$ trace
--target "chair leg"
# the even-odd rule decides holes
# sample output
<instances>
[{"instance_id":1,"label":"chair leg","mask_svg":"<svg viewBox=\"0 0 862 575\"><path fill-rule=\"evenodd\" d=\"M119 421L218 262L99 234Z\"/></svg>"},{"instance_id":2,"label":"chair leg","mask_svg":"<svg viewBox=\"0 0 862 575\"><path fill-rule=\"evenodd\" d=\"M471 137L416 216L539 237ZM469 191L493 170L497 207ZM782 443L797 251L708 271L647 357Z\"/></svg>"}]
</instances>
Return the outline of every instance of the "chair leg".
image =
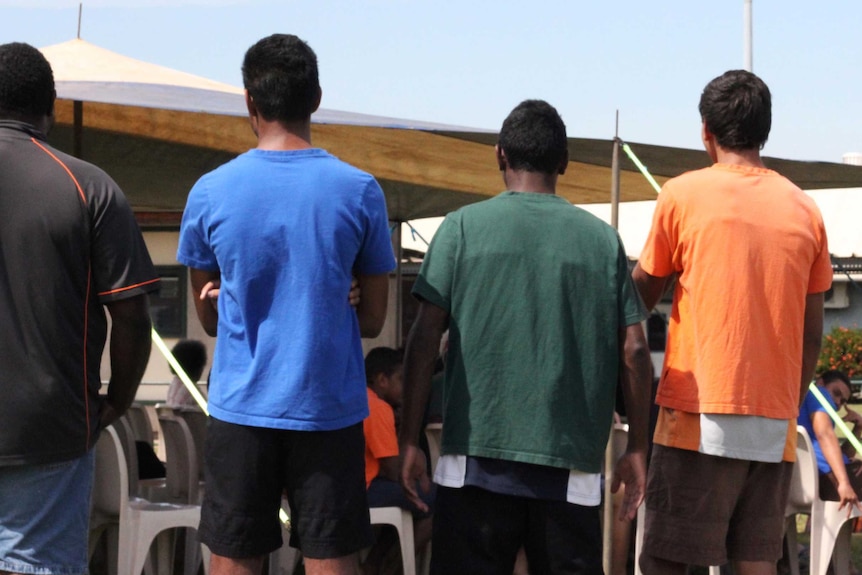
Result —
<instances>
[{"instance_id":1,"label":"chair leg","mask_svg":"<svg viewBox=\"0 0 862 575\"><path fill-rule=\"evenodd\" d=\"M797 525L796 524L796 515L789 515L785 521L785 540L787 548L787 557L791 575L800 575L799 558Z\"/></svg>"}]
</instances>

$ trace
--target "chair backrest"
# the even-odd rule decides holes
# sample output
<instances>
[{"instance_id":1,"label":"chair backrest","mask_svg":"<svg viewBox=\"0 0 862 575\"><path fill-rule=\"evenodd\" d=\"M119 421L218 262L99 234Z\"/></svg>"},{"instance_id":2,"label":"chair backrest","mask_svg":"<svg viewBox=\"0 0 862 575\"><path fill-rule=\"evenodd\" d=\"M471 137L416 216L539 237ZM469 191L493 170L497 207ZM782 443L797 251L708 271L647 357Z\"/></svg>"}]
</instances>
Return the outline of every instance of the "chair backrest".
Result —
<instances>
[{"instance_id":1,"label":"chair backrest","mask_svg":"<svg viewBox=\"0 0 862 575\"><path fill-rule=\"evenodd\" d=\"M803 426L797 426L797 436L796 459L793 470L788 501L788 512L806 512L819 495L819 473L816 456L811 439Z\"/></svg>"},{"instance_id":2,"label":"chair backrest","mask_svg":"<svg viewBox=\"0 0 862 575\"><path fill-rule=\"evenodd\" d=\"M128 482L128 493L136 497L139 493L139 470L137 452L134 435L130 424L127 415L125 414L114 422L111 427L113 428L123 449L123 453L126 461Z\"/></svg>"},{"instance_id":3,"label":"chair backrest","mask_svg":"<svg viewBox=\"0 0 862 575\"><path fill-rule=\"evenodd\" d=\"M128 421L132 430L135 441L144 441L152 446L154 437L153 428L146 410L146 408L143 404L135 403L127 410Z\"/></svg>"},{"instance_id":4,"label":"chair backrest","mask_svg":"<svg viewBox=\"0 0 862 575\"><path fill-rule=\"evenodd\" d=\"M203 411L190 409L184 409L180 410L175 410L175 414L184 420L188 426L192 436L197 456L197 466L200 479L203 480L204 464L204 451L207 432L208 417Z\"/></svg>"},{"instance_id":5,"label":"chair backrest","mask_svg":"<svg viewBox=\"0 0 862 575\"><path fill-rule=\"evenodd\" d=\"M196 451L193 438L188 426L182 418L160 415L159 421L163 434L167 454L166 463L166 482L167 494L171 501L182 503L198 503L198 496L199 476Z\"/></svg>"},{"instance_id":6,"label":"chair backrest","mask_svg":"<svg viewBox=\"0 0 862 575\"><path fill-rule=\"evenodd\" d=\"M92 502L93 509L108 515L114 515L119 516L122 508L127 504L129 496L129 487L128 468L122 442L114 424L101 431L96 447L94 485L93 489Z\"/></svg>"}]
</instances>

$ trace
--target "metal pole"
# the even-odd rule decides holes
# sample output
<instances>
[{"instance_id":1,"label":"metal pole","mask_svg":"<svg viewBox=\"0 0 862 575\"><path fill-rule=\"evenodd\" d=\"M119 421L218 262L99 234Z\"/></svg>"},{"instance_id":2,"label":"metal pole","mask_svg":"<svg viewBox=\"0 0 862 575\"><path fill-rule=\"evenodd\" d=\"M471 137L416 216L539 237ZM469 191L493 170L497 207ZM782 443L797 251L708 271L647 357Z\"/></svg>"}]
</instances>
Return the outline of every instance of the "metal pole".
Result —
<instances>
[{"instance_id":1,"label":"metal pole","mask_svg":"<svg viewBox=\"0 0 862 575\"><path fill-rule=\"evenodd\" d=\"M613 526L614 522L613 505L611 487L615 463L611 428L610 438L605 453L605 474L602 536L603 544L602 556L604 572L611 573L612 567ZM619 180L620 172L619 158L620 140L618 136L619 114L617 109L616 118L615 136L613 142L611 182L611 225L618 230L618 214L620 195L620 184Z\"/></svg>"},{"instance_id":2,"label":"metal pole","mask_svg":"<svg viewBox=\"0 0 862 575\"><path fill-rule=\"evenodd\" d=\"M73 155L78 158L82 158L82 142L83 120L83 103L80 101L73 101Z\"/></svg>"},{"instance_id":3,"label":"metal pole","mask_svg":"<svg viewBox=\"0 0 862 575\"><path fill-rule=\"evenodd\" d=\"M613 143L612 155L611 190L611 225L618 230L619 207L620 197L620 166L619 162L620 140L618 136L618 120L619 114L617 110L617 127Z\"/></svg>"},{"instance_id":4,"label":"metal pole","mask_svg":"<svg viewBox=\"0 0 862 575\"><path fill-rule=\"evenodd\" d=\"M753 58L752 49L753 38L752 23L752 4L753 0L744 0L744 69L750 72L753 72Z\"/></svg>"},{"instance_id":5,"label":"metal pole","mask_svg":"<svg viewBox=\"0 0 862 575\"><path fill-rule=\"evenodd\" d=\"M403 329L403 310L402 299L403 295L402 276L402 263L403 259L402 238L403 222L396 222L395 241L395 253L397 262L396 273L396 311L395 315L396 323L396 327L395 331L396 337L396 348L403 347L402 335Z\"/></svg>"}]
</instances>

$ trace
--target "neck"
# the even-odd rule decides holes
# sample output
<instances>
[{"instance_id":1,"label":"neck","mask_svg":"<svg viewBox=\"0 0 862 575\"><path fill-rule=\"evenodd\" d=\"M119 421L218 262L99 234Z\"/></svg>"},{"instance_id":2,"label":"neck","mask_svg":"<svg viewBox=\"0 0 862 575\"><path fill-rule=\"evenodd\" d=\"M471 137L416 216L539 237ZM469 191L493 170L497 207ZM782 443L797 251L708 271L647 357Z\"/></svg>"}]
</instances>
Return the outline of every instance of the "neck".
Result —
<instances>
[{"instance_id":1,"label":"neck","mask_svg":"<svg viewBox=\"0 0 862 575\"><path fill-rule=\"evenodd\" d=\"M256 132L258 139L257 149L273 151L286 151L307 149L312 147L310 120L287 123L271 121L258 120Z\"/></svg>"},{"instance_id":2,"label":"neck","mask_svg":"<svg viewBox=\"0 0 862 575\"><path fill-rule=\"evenodd\" d=\"M714 161L719 163L749 167L761 168L765 168L758 149L748 150L726 150L717 146Z\"/></svg>"},{"instance_id":3,"label":"neck","mask_svg":"<svg viewBox=\"0 0 862 575\"><path fill-rule=\"evenodd\" d=\"M503 176L507 189L515 192L532 193L555 194L556 183L558 175L545 173L506 169Z\"/></svg>"}]
</instances>

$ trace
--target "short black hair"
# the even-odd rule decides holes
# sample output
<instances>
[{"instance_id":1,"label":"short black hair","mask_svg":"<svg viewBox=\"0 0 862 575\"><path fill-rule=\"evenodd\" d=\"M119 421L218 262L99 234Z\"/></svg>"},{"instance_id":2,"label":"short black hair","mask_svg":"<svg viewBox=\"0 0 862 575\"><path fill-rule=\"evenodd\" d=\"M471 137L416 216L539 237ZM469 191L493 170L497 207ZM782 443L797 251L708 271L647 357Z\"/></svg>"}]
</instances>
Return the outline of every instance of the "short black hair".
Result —
<instances>
[{"instance_id":1,"label":"short black hair","mask_svg":"<svg viewBox=\"0 0 862 575\"><path fill-rule=\"evenodd\" d=\"M291 122L308 119L315 110L320 92L317 58L312 49L302 40L295 35L275 34L260 40L247 50L242 67L242 73L244 85L262 117L269 121Z\"/></svg>"},{"instance_id":2,"label":"short black hair","mask_svg":"<svg viewBox=\"0 0 862 575\"><path fill-rule=\"evenodd\" d=\"M704 88L699 105L700 115L710 133L714 135L719 146L728 150L740 151L762 149L768 138L771 127L771 95L768 87L757 75L744 70L731 70L714 79Z\"/></svg>"},{"instance_id":3,"label":"short black hair","mask_svg":"<svg viewBox=\"0 0 862 575\"><path fill-rule=\"evenodd\" d=\"M839 370L833 370L825 370L820 376L822 380L824 385L826 385L835 381L841 381L846 384L850 388L851 386L850 379L845 373Z\"/></svg>"},{"instance_id":4,"label":"short black hair","mask_svg":"<svg viewBox=\"0 0 862 575\"><path fill-rule=\"evenodd\" d=\"M509 167L514 170L553 174L558 172L560 167L567 158L567 140L565 124L554 107L542 100L525 100L513 109L503 123L498 139L498 144L505 154Z\"/></svg>"},{"instance_id":5,"label":"short black hair","mask_svg":"<svg viewBox=\"0 0 862 575\"><path fill-rule=\"evenodd\" d=\"M369 351L365 358L366 383L370 387L373 383L376 376L381 373L388 377L395 373L399 369L403 366L403 350L386 347L376 347Z\"/></svg>"},{"instance_id":6,"label":"short black hair","mask_svg":"<svg viewBox=\"0 0 862 575\"><path fill-rule=\"evenodd\" d=\"M55 88L52 70L48 61L38 49L26 43L14 42L0 45L0 117L19 119L37 118L51 114L55 97Z\"/></svg>"},{"instance_id":7,"label":"short black hair","mask_svg":"<svg viewBox=\"0 0 862 575\"><path fill-rule=\"evenodd\" d=\"M181 340L170 350L180 365L192 381L199 381L207 362L207 352L206 347L200 340ZM171 373L175 374L175 370L171 367Z\"/></svg>"}]
</instances>

